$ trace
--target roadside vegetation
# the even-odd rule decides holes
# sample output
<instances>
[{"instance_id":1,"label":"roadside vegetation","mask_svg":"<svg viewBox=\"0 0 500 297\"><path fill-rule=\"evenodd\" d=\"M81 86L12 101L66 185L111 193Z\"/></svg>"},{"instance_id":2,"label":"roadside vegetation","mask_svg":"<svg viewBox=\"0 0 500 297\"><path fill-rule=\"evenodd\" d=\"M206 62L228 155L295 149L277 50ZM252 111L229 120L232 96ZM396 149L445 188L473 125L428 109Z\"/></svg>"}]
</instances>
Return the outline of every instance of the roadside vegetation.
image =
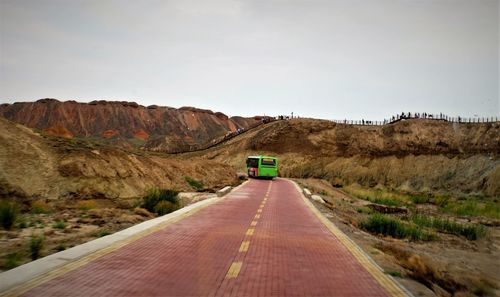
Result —
<instances>
[{"instance_id":1,"label":"roadside vegetation","mask_svg":"<svg viewBox=\"0 0 500 297\"><path fill-rule=\"evenodd\" d=\"M434 234L424 230L421 226L404 222L400 219L391 217L387 215L379 214L374 214L369 217L366 221L362 221L360 225L361 228L371 233L384 235L387 236L391 236L395 238L404 238L409 239L415 241L419 240L428 241L437 239L437 236Z\"/></svg>"},{"instance_id":2,"label":"roadside vegetation","mask_svg":"<svg viewBox=\"0 0 500 297\"><path fill-rule=\"evenodd\" d=\"M189 176L185 176L184 178L187 183L194 189L197 191L201 191L204 189L204 185L202 182L195 179Z\"/></svg>"},{"instance_id":3,"label":"roadside vegetation","mask_svg":"<svg viewBox=\"0 0 500 297\"><path fill-rule=\"evenodd\" d=\"M79 210L86 211L96 208L96 203L94 201L88 200L85 200L77 202L77 207Z\"/></svg>"},{"instance_id":4,"label":"roadside vegetation","mask_svg":"<svg viewBox=\"0 0 500 297\"><path fill-rule=\"evenodd\" d=\"M0 222L3 228L7 230L10 230L14 224L17 218L19 212L19 208L16 203L15 203L11 201L3 200L1 201L0 202Z\"/></svg>"},{"instance_id":5,"label":"roadside vegetation","mask_svg":"<svg viewBox=\"0 0 500 297\"><path fill-rule=\"evenodd\" d=\"M500 291L496 275L498 271L495 265L489 265L491 259L498 258L498 250L493 247L498 245L500 218L500 204L497 197L484 197L479 195L436 192L419 193L388 189L378 186L367 188L355 184L341 186L317 179L298 179L299 183L324 199L326 204L316 204L322 211L330 214L329 218L356 242L365 249L384 270L386 274L405 279L434 292L438 296L496 296ZM420 288L413 292L418 296Z\"/></svg>"},{"instance_id":6,"label":"roadside vegetation","mask_svg":"<svg viewBox=\"0 0 500 297\"><path fill-rule=\"evenodd\" d=\"M144 196L123 205L115 205L113 201L104 199L85 199L73 201L56 202L39 199L21 205L9 200L0 200L0 272L10 269L47 255L65 250L85 242L112 234L116 232L152 218L157 215L164 215L181 208L181 202L178 196L179 192L172 189L153 188L146 192ZM200 182L192 184L201 189L204 185ZM190 200L182 201L188 205Z\"/></svg>"},{"instance_id":7,"label":"roadside vegetation","mask_svg":"<svg viewBox=\"0 0 500 297\"><path fill-rule=\"evenodd\" d=\"M457 195L438 193L409 193L398 191L390 191L385 189L375 188L362 188L359 186L347 186L342 188L343 191L357 198L381 205L400 207L403 206L410 208L420 204L426 204L435 205L440 212L458 216L484 217L494 219L500 219L500 201L476 195L457 194Z\"/></svg>"},{"instance_id":8,"label":"roadside vegetation","mask_svg":"<svg viewBox=\"0 0 500 297\"><path fill-rule=\"evenodd\" d=\"M409 195L393 193L381 190L382 189L366 189L358 187L353 186L343 187L344 191L358 198L366 200L375 203L390 206L399 206L408 205L412 203L412 196Z\"/></svg>"},{"instance_id":9,"label":"roadside vegetation","mask_svg":"<svg viewBox=\"0 0 500 297\"><path fill-rule=\"evenodd\" d=\"M31 212L34 214L47 214L52 212L53 211L51 207L45 202L40 200L36 200L31 203Z\"/></svg>"},{"instance_id":10,"label":"roadside vegetation","mask_svg":"<svg viewBox=\"0 0 500 297\"><path fill-rule=\"evenodd\" d=\"M57 221L51 226L55 229L65 229L67 225L66 224L65 222L61 221Z\"/></svg>"},{"instance_id":11,"label":"roadside vegetation","mask_svg":"<svg viewBox=\"0 0 500 297\"><path fill-rule=\"evenodd\" d=\"M460 199L447 201L441 208L443 212L460 216L478 216L496 219L500 219L500 201L485 201L485 199L477 198L473 198L471 199Z\"/></svg>"},{"instance_id":12,"label":"roadside vegetation","mask_svg":"<svg viewBox=\"0 0 500 297\"><path fill-rule=\"evenodd\" d=\"M134 208L127 209L119 208L110 208L99 206L94 200L83 200L63 205L52 205L42 200L35 200L26 205L21 205L8 200L1 200L0 205L0 238L1 242L0 257L0 271L8 270L44 256L67 249L90 240L107 235L141 222L153 216L144 209L144 213L136 212Z\"/></svg>"},{"instance_id":13,"label":"roadside vegetation","mask_svg":"<svg viewBox=\"0 0 500 297\"><path fill-rule=\"evenodd\" d=\"M5 258L4 263L3 265L5 269L11 269L16 267L20 265L22 258L19 254L20 253L11 253L13 254L8 254Z\"/></svg>"},{"instance_id":14,"label":"roadside vegetation","mask_svg":"<svg viewBox=\"0 0 500 297\"><path fill-rule=\"evenodd\" d=\"M449 219L445 219L439 218L423 215L413 215L407 220L422 228L426 227L434 229L439 232L447 233L455 235L463 236L469 240L476 240L484 237L487 233L487 229L485 226L478 224L468 224L458 223L453 221Z\"/></svg>"},{"instance_id":15,"label":"roadside vegetation","mask_svg":"<svg viewBox=\"0 0 500 297\"><path fill-rule=\"evenodd\" d=\"M176 210L180 207L179 202L178 196L179 192L175 190L169 189L165 189L153 188L148 190L146 194L143 199L142 207L152 213L155 213L161 216L169 213Z\"/></svg>"},{"instance_id":16,"label":"roadside vegetation","mask_svg":"<svg viewBox=\"0 0 500 297\"><path fill-rule=\"evenodd\" d=\"M41 254L41 251L43 247L45 239L43 236L35 235L36 236L32 236L29 242L30 252L30 253L32 260L35 260L39 258Z\"/></svg>"}]
</instances>

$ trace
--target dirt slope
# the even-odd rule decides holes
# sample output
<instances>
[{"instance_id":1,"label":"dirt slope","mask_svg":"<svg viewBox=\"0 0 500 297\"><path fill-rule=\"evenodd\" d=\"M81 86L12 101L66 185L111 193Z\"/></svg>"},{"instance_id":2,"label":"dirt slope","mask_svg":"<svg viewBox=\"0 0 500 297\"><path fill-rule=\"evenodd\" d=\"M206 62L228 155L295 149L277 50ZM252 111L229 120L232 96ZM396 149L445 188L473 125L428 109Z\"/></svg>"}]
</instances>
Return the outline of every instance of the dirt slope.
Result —
<instances>
[{"instance_id":1,"label":"dirt slope","mask_svg":"<svg viewBox=\"0 0 500 297\"><path fill-rule=\"evenodd\" d=\"M97 143L93 143L74 139L70 140L56 137L44 137L25 127L0 118L0 198L16 198L23 201L37 199L46 199L50 200L67 199L107 199L117 204L121 204L139 197L149 188L156 187L175 188L179 190L192 190L183 177L188 176L203 182L206 188L217 188L238 182L234 169L219 162L197 158L186 161L140 152L132 152Z\"/></svg>"},{"instance_id":2,"label":"dirt slope","mask_svg":"<svg viewBox=\"0 0 500 297\"><path fill-rule=\"evenodd\" d=\"M142 145L147 141L151 141L148 147L152 149L159 147L167 150L171 147L177 145L189 145L207 142L230 131L235 131L239 128L247 128L259 122L257 118L228 117L222 113L188 107L177 109L169 107L151 106L145 107L133 102L118 102L96 101L89 103L80 103L73 101L60 102L54 99L42 99L35 102L25 102L0 105L0 115L10 120L47 133L68 138L79 137L89 137L108 140L108 142L118 143L127 139L129 143Z\"/></svg>"},{"instance_id":3,"label":"dirt slope","mask_svg":"<svg viewBox=\"0 0 500 297\"><path fill-rule=\"evenodd\" d=\"M293 177L314 177L326 179L333 183L344 184L358 183L363 185L372 186L379 184L391 188L422 191L430 190L475 193L492 196L500 196L500 123L476 124L458 124L429 120L411 120L383 126L354 126L338 124L327 121L304 119L281 121L264 126L252 132L232 140L226 144L206 152L207 157L231 164L244 172L244 160L248 154L267 154L278 155L281 160L280 168L282 176Z\"/></svg>"}]
</instances>

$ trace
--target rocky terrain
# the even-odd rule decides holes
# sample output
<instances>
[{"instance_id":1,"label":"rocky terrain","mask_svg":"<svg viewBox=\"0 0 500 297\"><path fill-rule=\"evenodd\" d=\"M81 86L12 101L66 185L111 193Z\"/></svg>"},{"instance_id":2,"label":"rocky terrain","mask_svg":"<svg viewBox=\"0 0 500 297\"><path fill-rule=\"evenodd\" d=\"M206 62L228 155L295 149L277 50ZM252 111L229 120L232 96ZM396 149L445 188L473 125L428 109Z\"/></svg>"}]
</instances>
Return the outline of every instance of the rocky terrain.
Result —
<instances>
[{"instance_id":1,"label":"rocky terrain","mask_svg":"<svg viewBox=\"0 0 500 297\"><path fill-rule=\"evenodd\" d=\"M68 101L62 102L55 99L42 99L35 102L20 102L0 105L0 115L12 121L51 135L60 136L67 138L90 138L104 140L108 143L119 144L127 146L146 146L149 150L164 151L175 151L178 147L182 148L209 142L216 138L239 129L246 129L260 123L260 117L251 118L235 117L230 118L223 113L189 107L175 108L158 106L154 105L145 107L134 102L116 101L95 101L88 103L79 103L75 101Z\"/></svg>"},{"instance_id":2,"label":"rocky terrain","mask_svg":"<svg viewBox=\"0 0 500 297\"><path fill-rule=\"evenodd\" d=\"M20 103L0 106L0 114L31 128L0 117L0 200L14 200L22 210L22 216L11 231L1 231L3 270L29 260L28 254L15 252L24 249L28 240L39 233L46 237L45 255L151 218L152 214L137 207L147 191L154 188L209 192L239 182L237 173L245 173L245 160L248 155L268 154L279 157L280 175L295 179L324 198L325 204L316 203L317 207L370 254L390 274L396 277L417 296L496 296L499 292L498 278L491 260L500 257L500 123L451 123L436 120L414 119L381 126L344 125L322 120L306 119L283 120L261 125L261 118L227 117L221 114L190 108L145 107L125 102L96 102L85 104L52 100L42 100L34 103ZM410 233L399 237L367 229L367 222L380 216ZM239 127L247 132L205 150L175 154L165 153L206 143L211 143Z\"/></svg>"},{"instance_id":3,"label":"rocky terrain","mask_svg":"<svg viewBox=\"0 0 500 297\"><path fill-rule=\"evenodd\" d=\"M451 123L433 120L409 120L383 126L359 126L338 124L321 120L298 119L287 121L279 121L254 130L241 137L229 141L226 145L215 148L203 153L208 158L225 162L244 172L245 156L252 154L266 154L277 155L280 159L280 172L282 176L300 178L314 177L324 179L338 185L348 185L354 183L371 187L379 185L389 188L424 192L435 191L463 193L474 193L491 197L500 195L500 123L468 124Z\"/></svg>"},{"instance_id":4,"label":"rocky terrain","mask_svg":"<svg viewBox=\"0 0 500 297\"><path fill-rule=\"evenodd\" d=\"M140 151L129 151L96 142L47 136L43 136L25 127L0 118L0 185L0 198L15 198L20 201L36 199L44 199L48 201L61 201L102 198L120 204L139 197L148 189L154 187L175 188L179 190L192 189L183 177L187 176L201 181L207 189L214 189L237 182L235 170L219 162L198 158L187 161L163 155L155 155Z\"/></svg>"},{"instance_id":5,"label":"rocky terrain","mask_svg":"<svg viewBox=\"0 0 500 297\"><path fill-rule=\"evenodd\" d=\"M500 258L500 123L462 124L420 119L408 120L382 126L359 126L338 124L327 121L307 119L274 122L255 129L222 145L203 152L189 153L184 157L201 156L229 164L241 172L245 171L245 158L249 155L263 154L277 156L280 163L280 175L296 179L299 183L324 199L324 204L314 202L318 208L367 252L389 274L395 277L416 296L500 296L498 264L491 261Z\"/></svg>"},{"instance_id":6,"label":"rocky terrain","mask_svg":"<svg viewBox=\"0 0 500 297\"><path fill-rule=\"evenodd\" d=\"M19 213L11 230L0 230L0 270L14 267L29 260L29 245L35 238L43 238L43 247L39 253L45 255L114 232L153 217L149 211L136 207L141 205L142 200L147 191L155 188L191 192L212 192L228 185L234 185L239 183L235 170L228 165L202 158L194 158L190 160L182 160L166 155L149 153L141 150L129 150L96 141L51 136L45 133L40 134L27 127L9 121L0 117L0 211L4 212L6 203L13 203ZM179 207L204 198L197 195L179 196ZM6 213L1 213L3 219Z\"/></svg>"},{"instance_id":7,"label":"rocky terrain","mask_svg":"<svg viewBox=\"0 0 500 297\"><path fill-rule=\"evenodd\" d=\"M500 204L498 200L489 206L496 210L481 214L469 214L449 212L432 201L405 201L405 197L419 197L386 192L382 189L362 190L362 194L376 193L391 197L393 202L401 202L403 212L390 214L380 214L371 206L384 206L368 201L365 195L352 195L352 187L336 188L324 180L314 179L297 179L297 182L323 198L325 203L313 202L320 211L369 254L386 273L391 275L416 296L500 296L498 265L497 260L500 256ZM415 229L433 235L428 239L401 238L370 232L363 225L372 218L380 215ZM478 238L468 237L455 233L449 226L482 230L486 233ZM444 222L443 226L430 226L418 227L411 221L416 218ZM477 224L484 221L487 225ZM463 200L464 204L472 200Z\"/></svg>"}]
</instances>

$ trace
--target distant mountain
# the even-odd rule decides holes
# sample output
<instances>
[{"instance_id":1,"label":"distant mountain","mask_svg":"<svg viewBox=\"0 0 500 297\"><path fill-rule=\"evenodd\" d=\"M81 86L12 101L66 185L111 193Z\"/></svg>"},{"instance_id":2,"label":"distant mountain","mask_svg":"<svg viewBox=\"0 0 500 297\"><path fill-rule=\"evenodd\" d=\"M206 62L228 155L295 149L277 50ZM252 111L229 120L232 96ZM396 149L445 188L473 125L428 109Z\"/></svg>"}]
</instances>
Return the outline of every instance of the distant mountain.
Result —
<instances>
[{"instance_id":1,"label":"distant mountain","mask_svg":"<svg viewBox=\"0 0 500 297\"><path fill-rule=\"evenodd\" d=\"M222 113L190 107L173 108L153 105L145 107L134 102L116 101L93 101L89 103L81 103L74 101L68 101L62 102L55 99L41 99L35 102L20 102L0 105L0 115L10 120L49 134L69 138L78 137L102 139L106 141L138 146L146 145L147 149L158 150L169 150L179 146L185 147L209 142L216 138L223 136L238 129L247 129L260 123L260 118L229 117Z\"/></svg>"}]
</instances>

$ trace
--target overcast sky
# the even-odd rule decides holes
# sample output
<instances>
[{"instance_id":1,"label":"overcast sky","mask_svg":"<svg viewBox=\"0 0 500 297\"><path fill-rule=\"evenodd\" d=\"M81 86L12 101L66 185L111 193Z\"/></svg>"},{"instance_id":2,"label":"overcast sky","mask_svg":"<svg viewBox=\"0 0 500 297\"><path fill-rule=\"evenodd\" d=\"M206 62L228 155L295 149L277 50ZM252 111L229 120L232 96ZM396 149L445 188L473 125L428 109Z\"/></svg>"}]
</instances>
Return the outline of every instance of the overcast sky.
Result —
<instances>
[{"instance_id":1,"label":"overcast sky","mask_svg":"<svg viewBox=\"0 0 500 297\"><path fill-rule=\"evenodd\" d=\"M145 105L156 104L176 107L191 106L221 111L229 115L271 115L295 113L301 116L332 119L381 119L402 111L442 112L451 115L474 116L500 116L499 81L499 0L233 0L94 1L0 0L0 102L31 101L46 97L77 101L106 100L126 100Z\"/></svg>"}]
</instances>

